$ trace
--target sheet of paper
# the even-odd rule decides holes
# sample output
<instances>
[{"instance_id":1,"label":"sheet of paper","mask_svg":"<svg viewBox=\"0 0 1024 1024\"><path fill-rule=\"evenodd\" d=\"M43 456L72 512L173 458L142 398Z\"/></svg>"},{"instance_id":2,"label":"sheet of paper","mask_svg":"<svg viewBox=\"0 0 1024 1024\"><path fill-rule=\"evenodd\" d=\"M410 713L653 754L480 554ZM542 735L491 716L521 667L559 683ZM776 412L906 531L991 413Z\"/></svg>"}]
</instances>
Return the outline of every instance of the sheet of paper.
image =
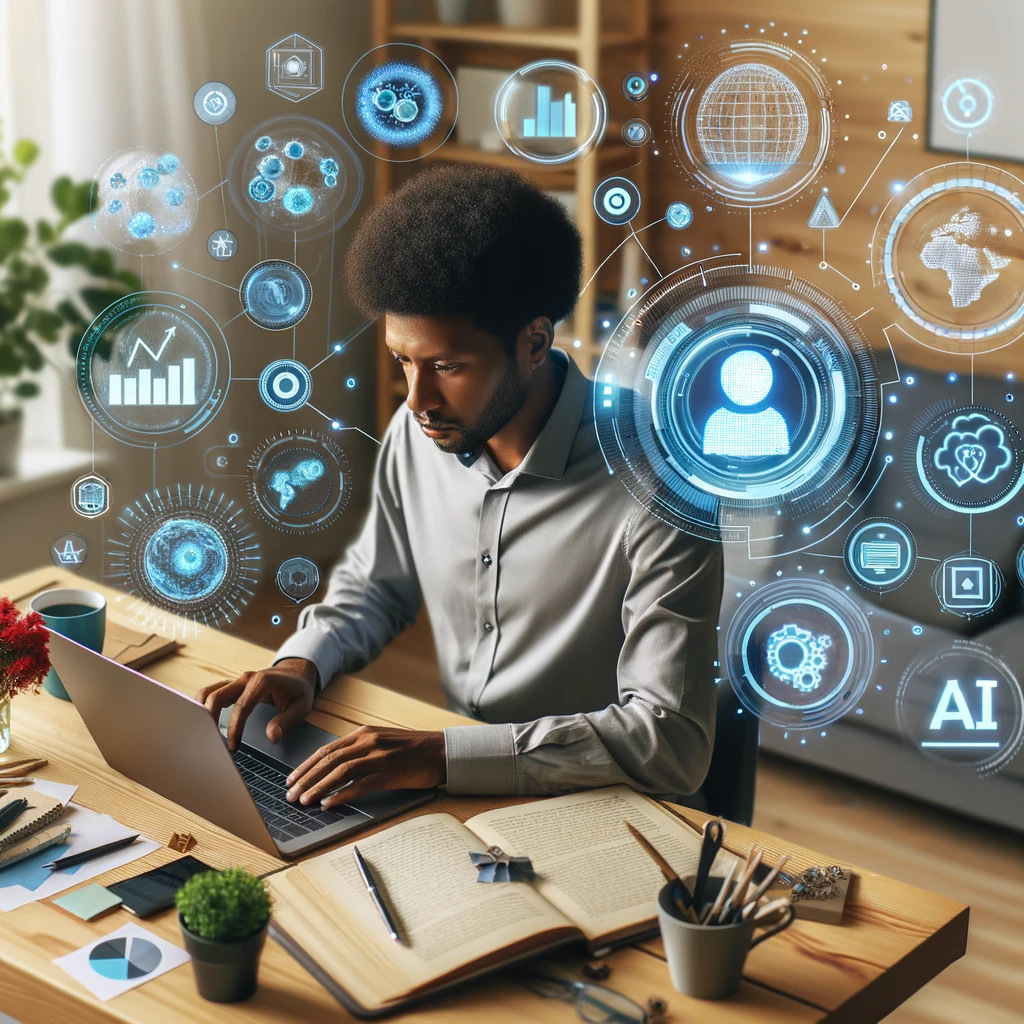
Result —
<instances>
[{"instance_id":1,"label":"sheet of paper","mask_svg":"<svg viewBox=\"0 0 1024 1024\"><path fill-rule=\"evenodd\" d=\"M97 883L93 883L65 895L54 899L53 903L72 914L84 920L88 921L122 903L122 899L103 886Z\"/></svg>"},{"instance_id":2,"label":"sheet of paper","mask_svg":"<svg viewBox=\"0 0 1024 1024\"><path fill-rule=\"evenodd\" d=\"M103 815L71 803L58 821L71 823L72 831L67 843L41 850L18 862L0 870L0 911L9 911L28 903L55 895L111 869L145 856L159 848L159 844L142 836L131 845L70 868L52 871L42 866L63 855L89 849L131 834L135 831L122 825L108 815Z\"/></svg>"},{"instance_id":3,"label":"sheet of paper","mask_svg":"<svg viewBox=\"0 0 1024 1024\"><path fill-rule=\"evenodd\" d=\"M28 797L34 790L59 800L66 805L70 802L77 790L77 785L64 784L43 779L32 779L32 785L10 790L6 799L16 796L23 796ZM3 789L3 785L0 781L0 789Z\"/></svg>"},{"instance_id":4,"label":"sheet of paper","mask_svg":"<svg viewBox=\"0 0 1024 1024\"><path fill-rule=\"evenodd\" d=\"M191 960L185 951L135 924L128 924L82 948L52 961L87 988L98 999L106 1001L149 981Z\"/></svg>"}]
</instances>

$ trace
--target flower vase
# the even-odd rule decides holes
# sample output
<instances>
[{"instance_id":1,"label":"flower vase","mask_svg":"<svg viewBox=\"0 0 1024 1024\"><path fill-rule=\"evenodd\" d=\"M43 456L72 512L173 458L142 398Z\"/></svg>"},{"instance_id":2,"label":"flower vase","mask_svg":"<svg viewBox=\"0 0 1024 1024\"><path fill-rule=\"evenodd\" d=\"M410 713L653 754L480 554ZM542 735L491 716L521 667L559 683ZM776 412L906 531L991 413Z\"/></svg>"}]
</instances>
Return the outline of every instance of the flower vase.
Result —
<instances>
[{"instance_id":1,"label":"flower vase","mask_svg":"<svg viewBox=\"0 0 1024 1024\"><path fill-rule=\"evenodd\" d=\"M4 691L0 696L0 754L4 753L8 748L10 744L10 696Z\"/></svg>"}]
</instances>

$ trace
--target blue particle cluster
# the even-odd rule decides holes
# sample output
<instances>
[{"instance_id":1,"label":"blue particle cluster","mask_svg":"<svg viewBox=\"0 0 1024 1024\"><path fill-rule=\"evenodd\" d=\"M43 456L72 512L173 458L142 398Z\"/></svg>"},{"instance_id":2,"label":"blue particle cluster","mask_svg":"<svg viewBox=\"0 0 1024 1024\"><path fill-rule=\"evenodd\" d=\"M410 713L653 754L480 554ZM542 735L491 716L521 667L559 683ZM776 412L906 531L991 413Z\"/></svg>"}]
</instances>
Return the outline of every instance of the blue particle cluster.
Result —
<instances>
[{"instance_id":1,"label":"blue particle cluster","mask_svg":"<svg viewBox=\"0 0 1024 1024\"><path fill-rule=\"evenodd\" d=\"M401 148L420 144L434 131L440 121L443 108L442 94L434 77L421 67L407 62L393 62L373 69L360 84L356 100L356 112L365 131L376 140L397 148Z\"/></svg>"},{"instance_id":2,"label":"blue particle cluster","mask_svg":"<svg viewBox=\"0 0 1024 1024\"><path fill-rule=\"evenodd\" d=\"M310 211L315 203L315 198L311 190L305 186L292 186L286 190L282 199L282 203L287 211L298 216Z\"/></svg>"},{"instance_id":3,"label":"blue particle cluster","mask_svg":"<svg viewBox=\"0 0 1024 1024\"><path fill-rule=\"evenodd\" d=\"M303 144L296 139L287 143L285 147L285 153L287 157L293 160L301 159L305 152L305 148Z\"/></svg>"},{"instance_id":4,"label":"blue particle cluster","mask_svg":"<svg viewBox=\"0 0 1024 1024\"><path fill-rule=\"evenodd\" d=\"M271 135L259 136L254 145L256 150L267 154L258 162L256 175L250 180L247 191L251 199L257 203L267 203L279 195L281 204L287 212L295 216L302 216L315 209L317 196L313 188L299 183L280 190L276 184L285 174L287 167L281 157L268 151L275 145ZM337 186L338 162L329 156L319 160L319 167L324 179L324 185L332 188ZM281 150L288 160L299 160L306 156L306 145L299 140L294 139L285 143Z\"/></svg>"},{"instance_id":5,"label":"blue particle cluster","mask_svg":"<svg viewBox=\"0 0 1024 1024\"><path fill-rule=\"evenodd\" d=\"M261 160L259 164L259 171L262 176L270 180L274 180L280 177L283 173L284 169L284 165L280 158L275 155L268 155Z\"/></svg>"},{"instance_id":6,"label":"blue particle cluster","mask_svg":"<svg viewBox=\"0 0 1024 1024\"><path fill-rule=\"evenodd\" d=\"M143 212L138 212L131 217L128 221L127 228L129 235L137 239L144 239L150 237L156 229L156 222L150 213Z\"/></svg>"},{"instance_id":7,"label":"blue particle cluster","mask_svg":"<svg viewBox=\"0 0 1024 1024\"><path fill-rule=\"evenodd\" d=\"M112 199L108 205L109 212L115 214L119 212L122 208L122 204L121 200L117 199Z\"/></svg>"},{"instance_id":8,"label":"blue particle cluster","mask_svg":"<svg viewBox=\"0 0 1024 1024\"><path fill-rule=\"evenodd\" d=\"M209 597L225 582L229 567L227 546L221 533L209 523L186 517L168 519L155 532L147 544L144 555L144 562L149 580L162 596L176 603L185 603Z\"/></svg>"},{"instance_id":9,"label":"blue particle cluster","mask_svg":"<svg viewBox=\"0 0 1024 1024\"><path fill-rule=\"evenodd\" d=\"M180 188L170 188L165 194L164 199L167 205L171 207L178 207L183 204L185 197L184 191Z\"/></svg>"},{"instance_id":10,"label":"blue particle cluster","mask_svg":"<svg viewBox=\"0 0 1024 1024\"><path fill-rule=\"evenodd\" d=\"M124 187L126 183L126 178L121 172L117 172L111 176L109 180L110 186L115 189L120 189Z\"/></svg>"},{"instance_id":11,"label":"blue particle cluster","mask_svg":"<svg viewBox=\"0 0 1024 1024\"><path fill-rule=\"evenodd\" d=\"M139 185L147 190L155 187L159 184L160 176L156 169L147 167L138 172L137 178Z\"/></svg>"},{"instance_id":12,"label":"blue particle cluster","mask_svg":"<svg viewBox=\"0 0 1024 1024\"><path fill-rule=\"evenodd\" d=\"M265 203L270 201L276 192L276 188L273 182L261 176L257 176L250 181L248 188L248 193L251 199L258 203Z\"/></svg>"},{"instance_id":13,"label":"blue particle cluster","mask_svg":"<svg viewBox=\"0 0 1024 1024\"><path fill-rule=\"evenodd\" d=\"M144 190L153 190L160 184L161 176L175 173L180 168L180 161L174 154L166 153L159 158L155 167L144 167L136 175L137 184ZM149 238L157 231L158 225L151 213L140 210L130 217L127 224L127 231L130 237L138 240ZM172 209L183 206L186 200L186 191L178 186L171 186L163 195L164 204ZM111 188L118 190L125 188L128 183L126 176L121 172L116 172L108 178ZM114 198L107 204L107 211L111 214L119 214L124 208L124 203L119 199Z\"/></svg>"},{"instance_id":14,"label":"blue particle cluster","mask_svg":"<svg viewBox=\"0 0 1024 1024\"><path fill-rule=\"evenodd\" d=\"M272 140L270 136L265 135L258 138L255 143L255 148L257 151L264 152L269 149L272 144Z\"/></svg>"},{"instance_id":15,"label":"blue particle cluster","mask_svg":"<svg viewBox=\"0 0 1024 1024\"><path fill-rule=\"evenodd\" d=\"M178 170L180 163L179 159L173 153L164 153L157 162L157 172L162 175L171 174Z\"/></svg>"}]
</instances>

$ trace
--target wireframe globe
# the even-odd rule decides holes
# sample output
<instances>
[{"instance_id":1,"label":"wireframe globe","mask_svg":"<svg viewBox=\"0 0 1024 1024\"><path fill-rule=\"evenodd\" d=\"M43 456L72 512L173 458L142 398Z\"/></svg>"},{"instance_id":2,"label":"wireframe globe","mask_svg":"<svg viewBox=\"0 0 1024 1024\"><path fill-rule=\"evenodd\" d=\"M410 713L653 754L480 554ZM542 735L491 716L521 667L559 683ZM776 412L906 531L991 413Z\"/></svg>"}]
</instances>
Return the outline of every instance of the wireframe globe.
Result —
<instances>
[{"instance_id":1,"label":"wireframe globe","mask_svg":"<svg viewBox=\"0 0 1024 1024\"><path fill-rule=\"evenodd\" d=\"M697 139L710 171L734 183L755 187L780 176L796 163L808 138L808 109L801 92L785 74L765 64L752 63L731 67L714 79L700 100L696 118Z\"/></svg>"}]
</instances>

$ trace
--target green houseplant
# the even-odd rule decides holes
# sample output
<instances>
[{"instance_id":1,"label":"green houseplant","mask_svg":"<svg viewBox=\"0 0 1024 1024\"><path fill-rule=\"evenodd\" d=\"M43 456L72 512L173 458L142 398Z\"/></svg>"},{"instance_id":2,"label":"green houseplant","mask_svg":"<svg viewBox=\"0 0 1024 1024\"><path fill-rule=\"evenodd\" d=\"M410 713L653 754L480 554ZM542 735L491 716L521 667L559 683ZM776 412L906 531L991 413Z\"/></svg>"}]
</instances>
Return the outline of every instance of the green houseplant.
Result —
<instances>
[{"instance_id":1,"label":"green houseplant","mask_svg":"<svg viewBox=\"0 0 1024 1024\"><path fill-rule=\"evenodd\" d=\"M176 904L185 947L191 956L198 992L207 1000L224 1003L241 1001L251 996L256 987L259 957L265 941L270 915L271 903L264 882L240 867L203 872L190 878L176 893Z\"/></svg>"},{"instance_id":2,"label":"green houseplant","mask_svg":"<svg viewBox=\"0 0 1024 1024\"><path fill-rule=\"evenodd\" d=\"M21 431L22 403L39 395L40 387L30 376L42 370L46 361L45 348L66 340L74 357L90 321L109 304L142 287L137 275L117 267L110 251L104 247L92 247L66 238L66 229L89 213L93 181L75 182L65 175L54 180L49 193L56 217L38 220L33 224L9 211L17 189L39 154L37 143L21 138L7 153L0 123L0 474L13 472ZM57 295L51 286L54 268L76 269L87 281L76 288Z\"/></svg>"}]
</instances>

